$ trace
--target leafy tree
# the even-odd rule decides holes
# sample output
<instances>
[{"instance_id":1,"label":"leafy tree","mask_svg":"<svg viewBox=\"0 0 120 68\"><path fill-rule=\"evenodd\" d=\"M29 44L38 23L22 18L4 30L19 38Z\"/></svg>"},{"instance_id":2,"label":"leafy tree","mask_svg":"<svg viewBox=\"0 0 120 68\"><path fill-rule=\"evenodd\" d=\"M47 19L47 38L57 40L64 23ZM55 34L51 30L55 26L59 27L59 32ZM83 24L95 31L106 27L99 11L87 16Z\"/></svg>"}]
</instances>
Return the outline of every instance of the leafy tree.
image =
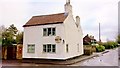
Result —
<instances>
[{"instance_id":1,"label":"leafy tree","mask_svg":"<svg viewBox=\"0 0 120 68\"><path fill-rule=\"evenodd\" d=\"M2 33L2 45L9 45L16 44L16 42L15 38L18 31L16 27L15 28L14 24L13 24L8 27L10 28L5 29Z\"/></svg>"},{"instance_id":2,"label":"leafy tree","mask_svg":"<svg viewBox=\"0 0 120 68\"><path fill-rule=\"evenodd\" d=\"M4 29L6 29L4 25L1 25L0 28L0 46L2 43L2 32L6 30Z\"/></svg>"},{"instance_id":3,"label":"leafy tree","mask_svg":"<svg viewBox=\"0 0 120 68\"><path fill-rule=\"evenodd\" d=\"M119 33L117 40L117 41L120 45L120 35Z\"/></svg>"},{"instance_id":4,"label":"leafy tree","mask_svg":"<svg viewBox=\"0 0 120 68\"><path fill-rule=\"evenodd\" d=\"M8 33L9 31L13 36L17 34L18 30L17 29L14 25L13 23L12 25L9 25L11 26L7 29Z\"/></svg>"},{"instance_id":5,"label":"leafy tree","mask_svg":"<svg viewBox=\"0 0 120 68\"><path fill-rule=\"evenodd\" d=\"M119 43L112 41L108 41L104 43L101 44L106 47L104 48L107 49L111 49L119 46L117 44Z\"/></svg>"},{"instance_id":6,"label":"leafy tree","mask_svg":"<svg viewBox=\"0 0 120 68\"><path fill-rule=\"evenodd\" d=\"M17 45L18 44L22 44L23 42L23 32L19 32L16 36Z\"/></svg>"}]
</instances>

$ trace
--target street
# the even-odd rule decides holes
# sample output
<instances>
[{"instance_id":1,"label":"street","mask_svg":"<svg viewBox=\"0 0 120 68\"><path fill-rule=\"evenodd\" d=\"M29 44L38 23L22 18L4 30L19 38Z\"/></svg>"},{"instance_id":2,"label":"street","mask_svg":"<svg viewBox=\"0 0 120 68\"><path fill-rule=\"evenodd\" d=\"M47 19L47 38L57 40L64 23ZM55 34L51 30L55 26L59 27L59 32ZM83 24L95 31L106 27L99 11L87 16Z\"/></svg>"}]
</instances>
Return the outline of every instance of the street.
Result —
<instances>
[{"instance_id":1,"label":"street","mask_svg":"<svg viewBox=\"0 0 120 68\"><path fill-rule=\"evenodd\" d=\"M98 57L94 57L90 59L79 62L71 65L66 65L69 66L118 66L118 48L114 49L108 50L108 52L103 54L97 53L100 55ZM61 66L59 65L45 64L41 64L29 63L16 63L9 61L11 62L3 63L2 62L2 66ZM64 65L63 64L63 66L64 66Z\"/></svg>"},{"instance_id":2,"label":"street","mask_svg":"<svg viewBox=\"0 0 120 68\"><path fill-rule=\"evenodd\" d=\"M72 66L118 66L118 47L117 49L109 50L108 49L109 52L99 56L100 57L94 57L88 60L84 61L71 65Z\"/></svg>"}]
</instances>

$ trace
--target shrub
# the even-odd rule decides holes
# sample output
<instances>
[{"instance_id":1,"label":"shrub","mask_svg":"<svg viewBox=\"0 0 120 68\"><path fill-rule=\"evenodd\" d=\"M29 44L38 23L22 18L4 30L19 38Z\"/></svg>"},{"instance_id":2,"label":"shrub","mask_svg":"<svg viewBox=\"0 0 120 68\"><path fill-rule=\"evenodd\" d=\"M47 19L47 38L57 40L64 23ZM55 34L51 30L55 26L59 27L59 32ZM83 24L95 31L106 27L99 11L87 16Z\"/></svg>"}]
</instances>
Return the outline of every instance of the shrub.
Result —
<instances>
[{"instance_id":1,"label":"shrub","mask_svg":"<svg viewBox=\"0 0 120 68\"><path fill-rule=\"evenodd\" d=\"M103 45L99 45L97 46L96 47L96 52L100 52L105 51L105 47Z\"/></svg>"},{"instance_id":2,"label":"shrub","mask_svg":"<svg viewBox=\"0 0 120 68\"><path fill-rule=\"evenodd\" d=\"M108 41L108 42L102 44L105 48L106 49L112 49L116 47L118 47L117 43L112 41Z\"/></svg>"}]
</instances>

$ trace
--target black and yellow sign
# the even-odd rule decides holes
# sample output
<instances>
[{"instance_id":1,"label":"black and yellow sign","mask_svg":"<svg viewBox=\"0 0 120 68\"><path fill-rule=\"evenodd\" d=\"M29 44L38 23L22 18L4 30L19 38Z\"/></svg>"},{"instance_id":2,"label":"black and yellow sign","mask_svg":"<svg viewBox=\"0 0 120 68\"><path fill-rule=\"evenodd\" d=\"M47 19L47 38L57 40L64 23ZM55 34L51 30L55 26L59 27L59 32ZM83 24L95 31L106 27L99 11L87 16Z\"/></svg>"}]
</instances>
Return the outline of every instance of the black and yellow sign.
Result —
<instances>
[{"instance_id":1,"label":"black and yellow sign","mask_svg":"<svg viewBox=\"0 0 120 68\"><path fill-rule=\"evenodd\" d=\"M61 38L60 36L56 36L55 38L55 42L58 43L60 43L62 39Z\"/></svg>"}]
</instances>

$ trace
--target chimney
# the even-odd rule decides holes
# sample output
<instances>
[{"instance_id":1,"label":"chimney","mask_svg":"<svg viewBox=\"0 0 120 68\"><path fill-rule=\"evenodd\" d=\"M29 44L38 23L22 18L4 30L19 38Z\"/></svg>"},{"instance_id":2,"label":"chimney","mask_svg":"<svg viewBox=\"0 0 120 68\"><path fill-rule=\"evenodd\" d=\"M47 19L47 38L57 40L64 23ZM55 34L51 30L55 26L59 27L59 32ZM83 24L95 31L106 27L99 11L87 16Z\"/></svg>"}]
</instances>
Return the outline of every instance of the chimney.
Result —
<instances>
[{"instance_id":1,"label":"chimney","mask_svg":"<svg viewBox=\"0 0 120 68\"><path fill-rule=\"evenodd\" d=\"M76 16L76 24L78 28L80 24L80 17L78 16Z\"/></svg>"},{"instance_id":2,"label":"chimney","mask_svg":"<svg viewBox=\"0 0 120 68\"><path fill-rule=\"evenodd\" d=\"M72 14L72 7L70 3L70 0L66 0L66 4L64 5L65 13L70 14Z\"/></svg>"}]
</instances>

